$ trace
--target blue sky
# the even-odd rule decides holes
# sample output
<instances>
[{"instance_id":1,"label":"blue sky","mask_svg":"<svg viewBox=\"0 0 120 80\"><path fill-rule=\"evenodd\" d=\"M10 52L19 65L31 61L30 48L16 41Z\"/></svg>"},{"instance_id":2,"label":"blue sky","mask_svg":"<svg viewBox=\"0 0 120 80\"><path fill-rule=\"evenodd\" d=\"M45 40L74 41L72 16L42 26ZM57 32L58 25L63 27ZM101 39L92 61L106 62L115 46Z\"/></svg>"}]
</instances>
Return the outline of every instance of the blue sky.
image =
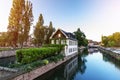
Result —
<instances>
[{"instance_id":1,"label":"blue sky","mask_svg":"<svg viewBox=\"0 0 120 80\"><path fill-rule=\"evenodd\" d=\"M60 28L66 31L72 32L76 30L79 28L85 33L88 39L92 39L98 41L102 40L101 39L101 35L109 35L115 32L116 32L120 31L119 29L120 25L120 0L30 0L33 4L33 9L34 21L32 26L31 27L31 34L33 30L33 25L35 25L37 21L40 14L41 13L43 14L44 20L44 25L49 25L50 20L51 21L53 22L53 26L57 29L58 28ZM0 27L1 27L0 31L6 31L7 29L8 21L8 17L12 3L12 0L1 0L0 3Z\"/></svg>"}]
</instances>

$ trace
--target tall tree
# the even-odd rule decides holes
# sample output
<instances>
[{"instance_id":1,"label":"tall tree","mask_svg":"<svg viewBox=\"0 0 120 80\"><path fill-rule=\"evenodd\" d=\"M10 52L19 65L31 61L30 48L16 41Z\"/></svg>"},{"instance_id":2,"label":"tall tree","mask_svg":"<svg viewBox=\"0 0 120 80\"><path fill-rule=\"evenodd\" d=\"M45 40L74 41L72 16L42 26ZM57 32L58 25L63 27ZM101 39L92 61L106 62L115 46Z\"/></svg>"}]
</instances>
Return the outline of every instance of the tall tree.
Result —
<instances>
[{"instance_id":1,"label":"tall tree","mask_svg":"<svg viewBox=\"0 0 120 80\"><path fill-rule=\"evenodd\" d=\"M28 1L25 2L25 0L13 0L12 8L11 9L9 19L8 32L10 37L9 40L10 38L9 42L10 41L12 46L16 47L18 42L19 42L21 46L25 40L27 39L25 39L26 37L24 36L28 36L30 28L31 23L33 18L31 17L33 17L32 12L32 3Z\"/></svg>"},{"instance_id":2,"label":"tall tree","mask_svg":"<svg viewBox=\"0 0 120 80\"><path fill-rule=\"evenodd\" d=\"M40 14L38 21L36 24L37 25L33 28L35 28L34 31L34 42L36 46L41 46L44 40L44 36L45 32L44 34L44 28L43 23L44 25L44 20L42 14Z\"/></svg>"},{"instance_id":3,"label":"tall tree","mask_svg":"<svg viewBox=\"0 0 120 80\"><path fill-rule=\"evenodd\" d=\"M8 46L8 36L7 32L0 32L0 46L4 47L7 46Z\"/></svg>"},{"instance_id":4,"label":"tall tree","mask_svg":"<svg viewBox=\"0 0 120 80\"><path fill-rule=\"evenodd\" d=\"M26 42L29 36L30 26L32 25L33 19L32 7L32 3L30 1L26 1L25 13L24 18L23 20L25 25L24 30L25 38L25 40Z\"/></svg>"},{"instance_id":5,"label":"tall tree","mask_svg":"<svg viewBox=\"0 0 120 80\"><path fill-rule=\"evenodd\" d=\"M25 7L24 4L25 3L24 0L13 0L12 8L11 9L9 19L8 31L10 36L10 40L12 44L12 46L15 46L13 47L17 46L18 37L19 33L19 28L21 27L20 23L21 25L22 16L22 12L24 11L22 11L24 8Z\"/></svg>"},{"instance_id":6,"label":"tall tree","mask_svg":"<svg viewBox=\"0 0 120 80\"><path fill-rule=\"evenodd\" d=\"M26 44L29 36L30 27L32 24L33 19L32 8L32 3L30 1L26 1L25 4L25 8L23 16L22 23L19 36L19 42L22 48L24 41Z\"/></svg>"},{"instance_id":7,"label":"tall tree","mask_svg":"<svg viewBox=\"0 0 120 80\"><path fill-rule=\"evenodd\" d=\"M87 40L85 35L80 29L79 27L77 30L77 31L74 32L75 35L78 41L78 46L87 46L88 44L88 40Z\"/></svg>"},{"instance_id":8,"label":"tall tree","mask_svg":"<svg viewBox=\"0 0 120 80\"><path fill-rule=\"evenodd\" d=\"M47 29L45 33L46 33L46 37L45 44L49 44L50 42L50 37L55 30L53 27L51 20L49 26Z\"/></svg>"}]
</instances>

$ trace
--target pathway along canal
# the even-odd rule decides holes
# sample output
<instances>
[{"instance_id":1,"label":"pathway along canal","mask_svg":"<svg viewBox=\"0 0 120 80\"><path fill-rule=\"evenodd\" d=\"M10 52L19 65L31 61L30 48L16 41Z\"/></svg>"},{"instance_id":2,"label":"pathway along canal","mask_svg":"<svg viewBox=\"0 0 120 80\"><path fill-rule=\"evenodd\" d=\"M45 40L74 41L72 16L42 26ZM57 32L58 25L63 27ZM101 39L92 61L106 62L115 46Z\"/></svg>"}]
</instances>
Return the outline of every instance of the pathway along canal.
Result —
<instances>
[{"instance_id":1,"label":"pathway along canal","mask_svg":"<svg viewBox=\"0 0 120 80\"><path fill-rule=\"evenodd\" d=\"M83 52L84 55L80 56L77 57L73 59L62 65L61 65L53 70L52 70L45 74L35 79L36 80L120 80L120 63L119 63L113 59L109 56L99 51L98 52L94 51L96 52L91 53L93 52L88 53L90 52Z\"/></svg>"}]
</instances>

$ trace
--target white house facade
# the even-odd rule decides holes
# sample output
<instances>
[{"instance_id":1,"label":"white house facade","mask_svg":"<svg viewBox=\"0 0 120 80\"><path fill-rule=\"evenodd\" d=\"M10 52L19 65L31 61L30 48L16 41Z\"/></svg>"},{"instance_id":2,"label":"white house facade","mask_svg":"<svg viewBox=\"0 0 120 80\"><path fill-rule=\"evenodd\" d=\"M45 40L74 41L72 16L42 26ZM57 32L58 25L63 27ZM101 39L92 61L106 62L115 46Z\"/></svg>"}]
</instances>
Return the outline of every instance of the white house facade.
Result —
<instances>
[{"instance_id":1,"label":"white house facade","mask_svg":"<svg viewBox=\"0 0 120 80\"><path fill-rule=\"evenodd\" d=\"M76 39L74 34L69 32L66 32L60 29L58 29L58 30L54 32L50 38L51 40L51 44L66 44L65 48L64 46L65 49L64 50L65 56L68 56L78 52L78 47L77 43L78 45L77 39Z\"/></svg>"}]
</instances>

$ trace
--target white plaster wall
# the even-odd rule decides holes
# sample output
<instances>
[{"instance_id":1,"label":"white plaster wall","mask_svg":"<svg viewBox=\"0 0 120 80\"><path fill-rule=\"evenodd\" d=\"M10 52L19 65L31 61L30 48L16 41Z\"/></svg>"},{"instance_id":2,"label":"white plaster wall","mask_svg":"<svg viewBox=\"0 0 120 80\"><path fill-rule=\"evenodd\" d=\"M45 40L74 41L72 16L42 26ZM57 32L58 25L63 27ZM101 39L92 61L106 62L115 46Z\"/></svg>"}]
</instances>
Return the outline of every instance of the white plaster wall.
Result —
<instances>
[{"instance_id":1,"label":"white plaster wall","mask_svg":"<svg viewBox=\"0 0 120 80\"><path fill-rule=\"evenodd\" d=\"M78 52L78 46L76 45L69 45L69 40L66 41L67 45L66 47L65 45L65 56L71 55L77 52ZM69 54L69 49L71 48L73 48L71 49L76 48L76 51L70 52Z\"/></svg>"}]
</instances>

